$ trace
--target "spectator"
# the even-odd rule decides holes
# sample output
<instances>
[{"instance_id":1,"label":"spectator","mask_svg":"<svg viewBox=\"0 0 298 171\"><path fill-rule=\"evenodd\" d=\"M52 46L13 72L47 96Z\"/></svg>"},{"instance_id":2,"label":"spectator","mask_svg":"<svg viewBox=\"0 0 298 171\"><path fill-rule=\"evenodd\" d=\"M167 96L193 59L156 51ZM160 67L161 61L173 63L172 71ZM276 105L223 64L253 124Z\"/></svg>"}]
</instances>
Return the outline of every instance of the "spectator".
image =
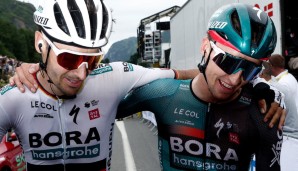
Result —
<instances>
[{"instance_id":1,"label":"spectator","mask_svg":"<svg viewBox=\"0 0 298 171\"><path fill-rule=\"evenodd\" d=\"M298 105L298 85L297 81L291 73L290 74L286 68L285 70L285 59L282 55L274 54L269 59L270 69L271 67L272 78L270 81L271 85L272 85L285 94L285 102L287 109L287 114L285 124L283 130L283 141L281 153L281 171L289 171L295 169L293 168L298 168L298 160L297 156L298 152L298 113L297 109Z\"/></svg>"}]
</instances>

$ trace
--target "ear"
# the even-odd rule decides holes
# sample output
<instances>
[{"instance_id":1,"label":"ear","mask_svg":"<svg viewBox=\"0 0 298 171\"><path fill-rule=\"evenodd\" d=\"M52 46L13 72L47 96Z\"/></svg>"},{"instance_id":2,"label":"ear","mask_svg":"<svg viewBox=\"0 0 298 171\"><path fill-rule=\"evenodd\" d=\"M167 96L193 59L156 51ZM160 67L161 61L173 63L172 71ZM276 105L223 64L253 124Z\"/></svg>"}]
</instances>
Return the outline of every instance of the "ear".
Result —
<instances>
[{"instance_id":1,"label":"ear","mask_svg":"<svg viewBox=\"0 0 298 171\"><path fill-rule=\"evenodd\" d=\"M205 52L209 52L210 50L210 45L209 41L207 37L203 38L201 45L200 52L203 56Z\"/></svg>"},{"instance_id":2,"label":"ear","mask_svg":"<svg viewBox=\"0 0 298 171\"><path fill-rule=\"evenodd\" d=\"M43 37L41 32L37 31L35 33L35 48L37 52L41 54L45 47Z\"/></svg>"}]
</instances>

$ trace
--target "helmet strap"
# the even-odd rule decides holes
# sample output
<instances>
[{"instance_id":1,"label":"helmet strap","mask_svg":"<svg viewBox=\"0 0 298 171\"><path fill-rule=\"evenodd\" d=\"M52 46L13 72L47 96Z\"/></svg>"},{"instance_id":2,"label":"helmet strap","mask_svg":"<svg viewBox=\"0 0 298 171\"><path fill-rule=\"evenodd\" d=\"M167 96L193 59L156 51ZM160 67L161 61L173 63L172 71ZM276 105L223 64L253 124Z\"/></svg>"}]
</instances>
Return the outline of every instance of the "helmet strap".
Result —
<instances>
[{"instance_id":1,"label":"helmet strap","mask_svg":"<svg viewBox=\"0 0 298 171\"><path fill-rule=\"evenodd\" d=\"M210 59L210 56L212 52L213 48L211 48L211 49L206 60L204 60L206 55L206 51L205 50L203 57L202 55L202 59L201 61L198 65L198 67L200 71L203 75L205 79L207 84L208 84L208 83L207 79L206 74L205 72Z\"/></svg>"}]
</instances>

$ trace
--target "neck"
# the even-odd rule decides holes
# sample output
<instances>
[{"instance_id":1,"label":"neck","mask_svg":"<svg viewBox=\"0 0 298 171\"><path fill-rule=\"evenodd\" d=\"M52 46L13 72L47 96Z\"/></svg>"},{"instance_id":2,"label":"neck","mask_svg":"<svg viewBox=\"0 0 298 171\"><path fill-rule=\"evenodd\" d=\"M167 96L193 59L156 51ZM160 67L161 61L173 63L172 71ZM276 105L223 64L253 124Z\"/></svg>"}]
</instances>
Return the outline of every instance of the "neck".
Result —
<instances>
[{"instance_id":1,"label":"neck","mask_svg":"<svg viewBox=\"0 0 298 171\"><path fill-rule=\"evenodd\" d=\"M192 84L191 86L194 93L198 98L206 102L211 103L217 103L217 104L230 102L231 101L237 98L241 92L242 89L239 89L239 91L235 92L233 95L226 99L219 99L215 97L209 87L209 86L206 81L203 75L201 73L195 77L192 82ZM207 78L208 80L208 77Z\"/></svg>"}]
</instances>

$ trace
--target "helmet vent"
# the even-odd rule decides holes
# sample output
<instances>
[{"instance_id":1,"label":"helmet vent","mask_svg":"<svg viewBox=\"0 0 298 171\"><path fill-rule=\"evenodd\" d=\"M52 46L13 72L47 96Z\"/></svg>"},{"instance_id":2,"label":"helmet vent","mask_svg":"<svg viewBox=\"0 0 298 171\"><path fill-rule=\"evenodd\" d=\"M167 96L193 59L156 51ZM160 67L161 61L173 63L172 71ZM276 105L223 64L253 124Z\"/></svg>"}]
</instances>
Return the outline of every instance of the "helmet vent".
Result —
<instances>
[{"instance_id":1,"label":"helmet vent","mask_svg":"<svg viewBox=\"0 0 298 171\"><path fill-rule=\"evenodd\" d=\"M105 37L108 26L109 21L109 17L108 12L105 6L101 6L103 7L103 22L102 29L100 37L100 39L103 39Z\"/></svg>"},{"instance_id":2,"label":"helmet vent","mask_svg":"<svg viewBox=\"0 0 298 171\"><path fill-rule=\"evenodd\" d=\"M59 5L58 4L57 2L54 6L54 13L56 22L59 28L64 32L69 35L70 35L67 25L65 21L65 19L62 13Z\"/></svg>"},{"instance_id":3,"label":"helmet vent","mask_svg":"<svg viewBox=\"0 0 298 171\"><path fill-rule=\"evenodd\" d=\"M68 8L70 13L76 29L78 36L82 38L86 38L85 27L84 22L81 11L79 10L78 6L75 1L76 0L67 0L67 2Z\"/></svg>"},{"instance_id":4,"label":"helmet vent","mask_svg":"<svg viewBox=\"0 0 298 171\"><path fill-rule=\"evenodd\" d=\"M94 40L95 40L97 27L97 11L93 0L85 0L85 3L87 7L89 15L90 22L91 32L91 39Z\"/></svg>"},{"instance_id":5,"label":"helmet vent","mask_svg":"<svg viewBox=\"0 0 298 171\"><path fill-rule=\"evenodd\" d=\"M265 31L265 26L260 24L261 23L257 23L253 20L249 20L251 21L251 35L252 33L251 38L252 39L251 42L252 43L251 47L255 48L259 46L260 42L261 41Z\"/></svg>"},{"instance_id":6,"label":"helmet vent","mask_svg":"<svg viewBox=\"0 0 298 171\"><path fill-rule=\"evenodd\" d=\"M231 17L232 25L236 32L242 37L241 26L238 14L236 10L231 14Z\"/></svg>"}]
</instances>

